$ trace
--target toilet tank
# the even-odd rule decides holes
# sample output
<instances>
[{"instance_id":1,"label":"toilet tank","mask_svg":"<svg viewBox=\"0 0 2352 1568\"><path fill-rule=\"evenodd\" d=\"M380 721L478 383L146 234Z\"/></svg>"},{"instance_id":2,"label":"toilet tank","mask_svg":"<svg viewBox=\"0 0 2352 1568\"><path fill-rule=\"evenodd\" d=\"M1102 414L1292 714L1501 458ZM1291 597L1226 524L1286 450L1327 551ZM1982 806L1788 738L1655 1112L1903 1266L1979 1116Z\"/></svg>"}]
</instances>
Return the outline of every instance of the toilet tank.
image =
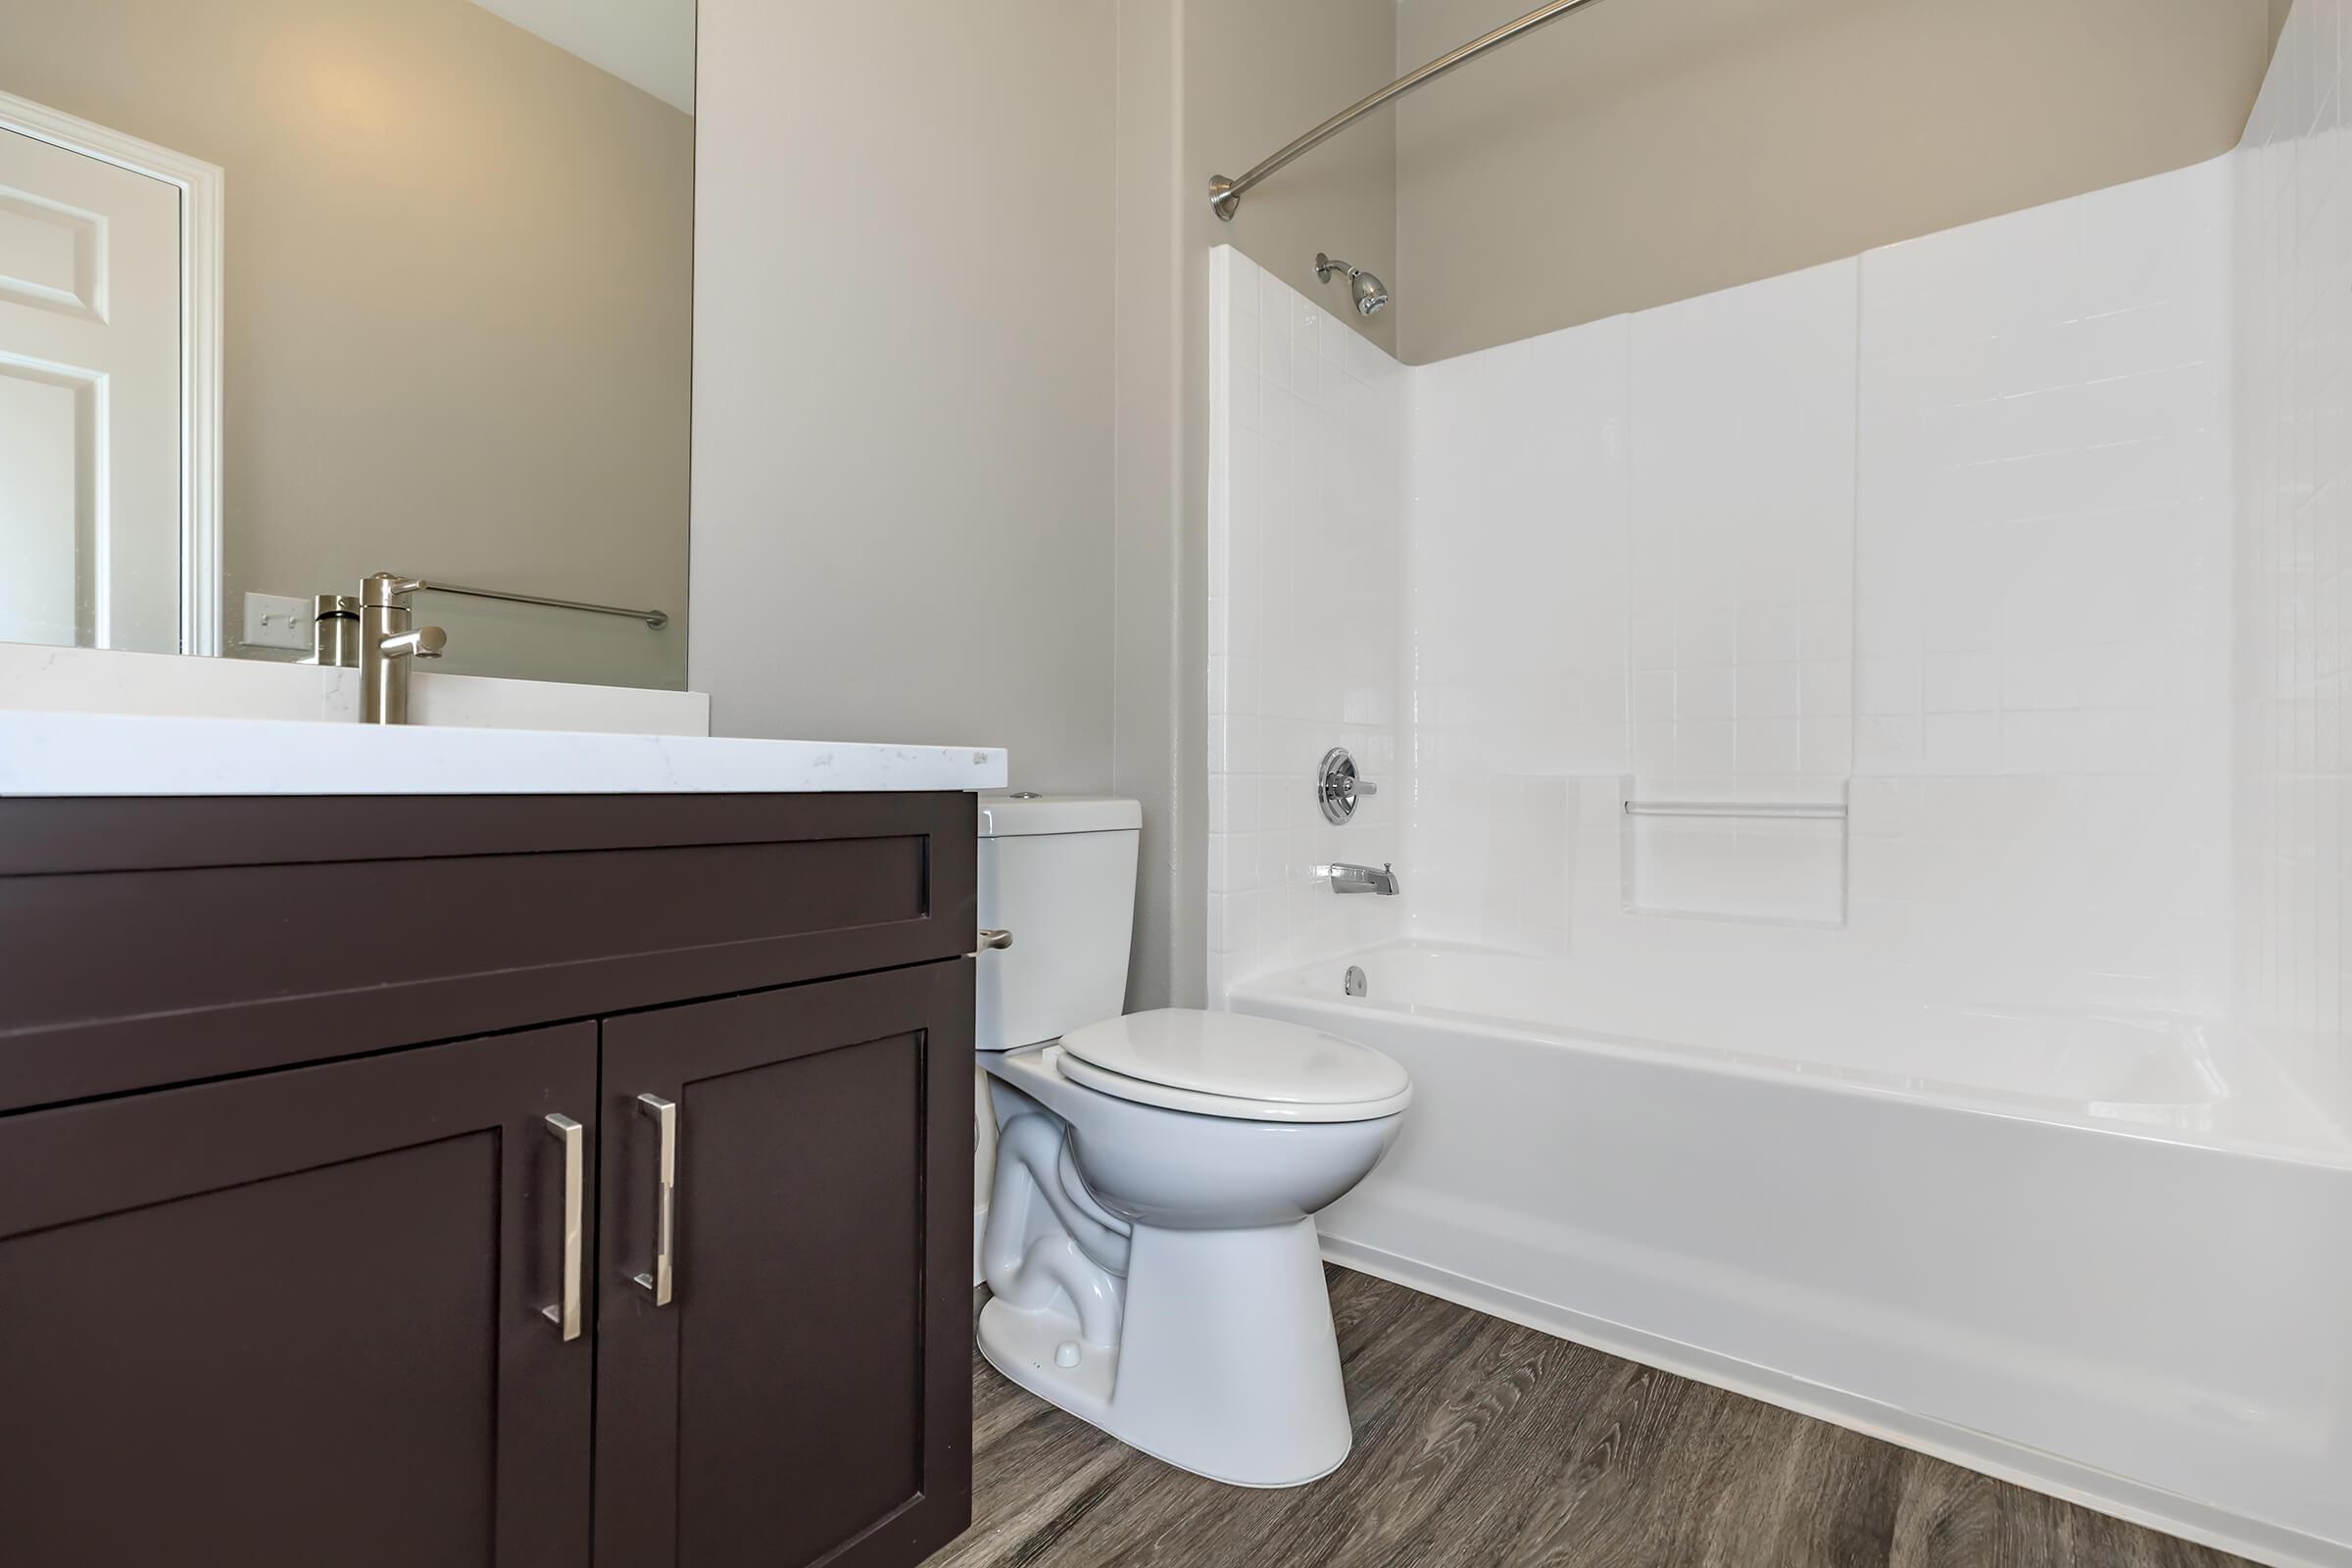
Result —
<instances>
[{"instance_id":1,"label":"toilet tank","mask_svg":"<svg viewBox=\"0 0 2352 1568\"><path fill-rule=\"evenodd\" d=\"M984 793L979 804L978 879L979 925L1012 932L1012 946L979 954L976 985L976 1044L981 1051L1000 1051L1050 1041L1080 1025L1115 1016L1123 1009L1132 930L1141 815L1138 802L1108 798Z\"/></svg>"}]
</instances>

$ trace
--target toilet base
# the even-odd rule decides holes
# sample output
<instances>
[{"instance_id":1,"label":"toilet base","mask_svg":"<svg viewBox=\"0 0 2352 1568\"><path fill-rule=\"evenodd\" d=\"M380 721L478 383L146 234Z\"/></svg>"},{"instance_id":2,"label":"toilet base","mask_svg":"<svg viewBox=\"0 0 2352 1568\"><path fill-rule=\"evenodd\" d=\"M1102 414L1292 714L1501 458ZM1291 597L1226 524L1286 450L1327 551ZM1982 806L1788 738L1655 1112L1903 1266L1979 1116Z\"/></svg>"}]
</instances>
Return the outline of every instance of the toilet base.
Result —
<instances>
[{"instance_id":1,"label":"toilet base","mask_svg":"<svg viewBox=\"0 0 2352 1568\"><path fill-rule=\"evenodd\" d=\"M1060 1299L1035 1309L993 1298L981 1312L977 1334L983 1355L1010 1381L1155 1458L1220 1482L1260 1489L1298 1486L1327 1475L1345 1461L1353 1442L1314 1222L1305 1220L1249 1230L1172 1230L1134 1226L1116 1346L1088 1345ZM1076 1365L1057 1365L1056 1350L1075 1343Z\"/></svg>"}]
</instances>

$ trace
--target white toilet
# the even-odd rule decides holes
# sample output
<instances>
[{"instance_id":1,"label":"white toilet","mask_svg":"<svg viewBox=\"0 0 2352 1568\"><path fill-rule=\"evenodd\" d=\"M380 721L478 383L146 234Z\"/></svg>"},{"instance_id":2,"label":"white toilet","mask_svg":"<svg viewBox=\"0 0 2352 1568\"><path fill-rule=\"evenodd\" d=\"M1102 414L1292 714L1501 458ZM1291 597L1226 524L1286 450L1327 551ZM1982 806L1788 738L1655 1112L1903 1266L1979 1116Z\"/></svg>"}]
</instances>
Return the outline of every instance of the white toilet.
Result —
<instances>
[{"instance_id":1,"label":"white toilet","mask_svg":"<svg viewBox=\"0 0 2352 1568\"><path fill-rule=\"evenodd\" d=\"M1152 1455L1218 1481L1260 1488L1298 1485L1331 1472L1349 1452L1351 1434L1312 1215L1361 1181L1392 1142L1412 1091L1402 1067L1375 1051L1318 1031L1241 1014L1171 1009L1122 1016L1141 814L1134 801L985 795L980 805L979 923L1012 933L1011 947L980 956L976 1034L1000 1135L982 1260L992 1298L978 1321L981 1351L1008 1379Z\"/></svg>"}]
</instances>

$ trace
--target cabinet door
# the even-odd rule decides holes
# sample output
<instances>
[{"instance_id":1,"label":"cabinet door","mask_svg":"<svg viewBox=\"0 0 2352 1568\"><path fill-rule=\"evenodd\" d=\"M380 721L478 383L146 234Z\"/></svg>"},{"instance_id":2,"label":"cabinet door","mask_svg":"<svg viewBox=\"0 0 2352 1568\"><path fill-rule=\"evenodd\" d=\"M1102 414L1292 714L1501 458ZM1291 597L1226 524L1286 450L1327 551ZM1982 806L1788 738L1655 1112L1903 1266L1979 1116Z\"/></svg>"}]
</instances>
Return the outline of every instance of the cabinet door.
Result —
<instances>
[{"instance_id":1,"label":"cabinet door","mask_svg":"<svg viewBox=\"0 0 2352 1568\"><path fill-rule=\"evenodd\" d=\"M557 1113L579 1121L583 1181L594 1153L595 1031L581 1023L0 1118L0 1558L23 1568L135 1564L577 1565L587 1562L591 1337L566 1342L541 1309L561 1302L567 1190L565 1145L544 1118Z\"/></svg>"},{"instance_id":2,"label":"cabinet door","mask_svg":"<svg viewBox=\"0 0 2352 1568\"><path fill-rule=\"evenodd\" d=\"M972 962L960 959L612 1019L604 1025L604 1156L601 1169L596 1517L597 1561L611 1568L906 1568L969 1523ZM670 1299L656 1300L659 1267L662 1117L642 1096L670 1103L673 1167Z\"/></svg>"}]
</instances>

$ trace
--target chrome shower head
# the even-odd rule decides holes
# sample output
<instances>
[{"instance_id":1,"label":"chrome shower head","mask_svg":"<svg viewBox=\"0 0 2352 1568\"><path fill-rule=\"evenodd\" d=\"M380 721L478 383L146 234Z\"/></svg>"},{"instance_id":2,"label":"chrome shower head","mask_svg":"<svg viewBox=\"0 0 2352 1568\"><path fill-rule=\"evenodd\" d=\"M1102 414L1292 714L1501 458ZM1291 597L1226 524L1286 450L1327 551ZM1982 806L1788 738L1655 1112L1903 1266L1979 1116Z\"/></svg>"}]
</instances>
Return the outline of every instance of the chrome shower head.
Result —
<instances>
[{"instance_id":1,"label":"chrome shower head","mask_svg":"<svg viewBox=\"0 0 2352 1568\"><path fill-rule=\"evenodd\" d=\"M1319 252L1315 262L1318 280L1327 284L1335 271L1344 271L1350 280L1350 292L1356 311L1369 318L1387 306L1390 297L1387 288L1376 275Z\"/></svg>"}]
</instances>

